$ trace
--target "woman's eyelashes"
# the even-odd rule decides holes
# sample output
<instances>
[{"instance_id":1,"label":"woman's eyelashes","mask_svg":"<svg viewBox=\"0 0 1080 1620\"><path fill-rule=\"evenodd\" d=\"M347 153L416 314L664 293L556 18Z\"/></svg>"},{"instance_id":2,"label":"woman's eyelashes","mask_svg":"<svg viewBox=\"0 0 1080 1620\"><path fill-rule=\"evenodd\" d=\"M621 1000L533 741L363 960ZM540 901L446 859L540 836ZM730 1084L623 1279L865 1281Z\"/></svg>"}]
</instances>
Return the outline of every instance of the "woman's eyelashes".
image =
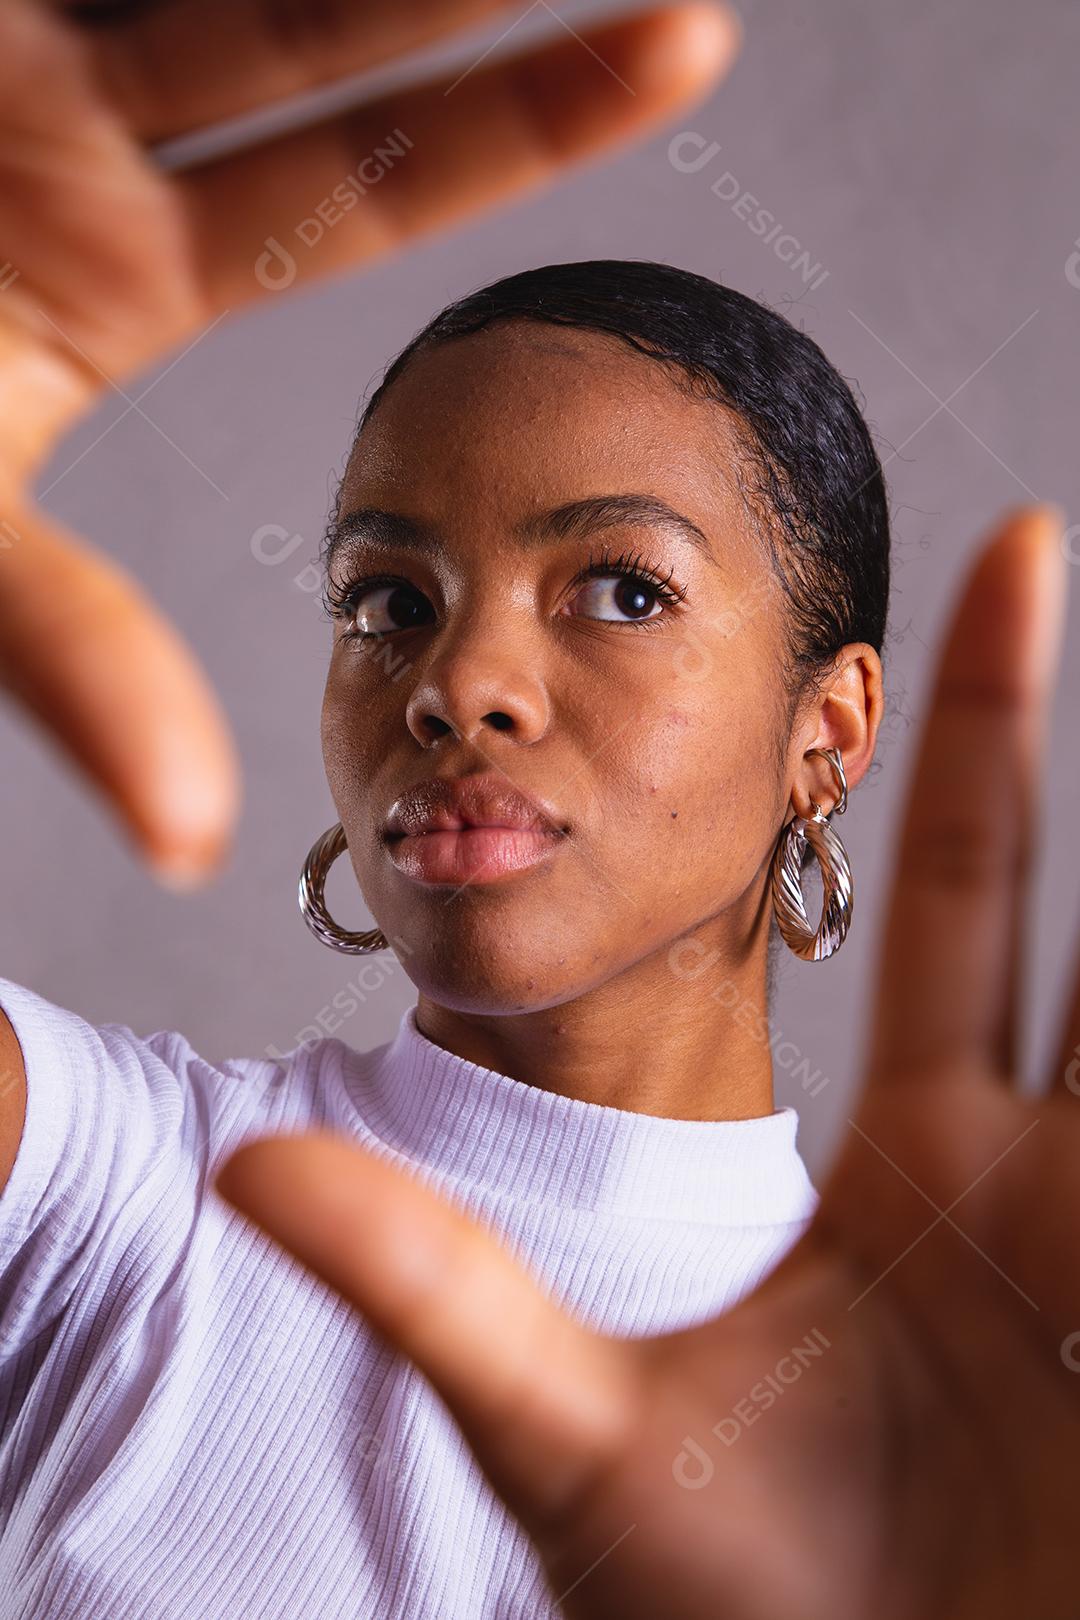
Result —
<instances>
[{"instance_id":1,"label":"woman's eyelashes","mask_svg":"<svg viewBox=\"0 0 1080 1620\"><path fill-rule=\"evenodd\" d=\"M685 589L673 583L673 571L662 574L656 569L645 564L638 554L623 554L615 559L605 556L590 562L574 581L576 587L563 610L572 615L618 623L640 623L668 616L678 610L685 597Z\"/></svg>"},{"instance_id":2,"label":"woman's eyelashes","mask_svg":"<svg viewBox=\"0 0 1080 1620\"><path fill-rule=\"evenodd\" d=\"M560 614L601 622L629 625L655 621L678 611L686 592L672 581L672 573L662 574L633 555L591 560L573 579L559 607ZM344 638L383 636L437 622L436 607L422 590L402 577L383 575L327 584L326 603L330 616L345 621Z\"/></svg>"}]
</instances>

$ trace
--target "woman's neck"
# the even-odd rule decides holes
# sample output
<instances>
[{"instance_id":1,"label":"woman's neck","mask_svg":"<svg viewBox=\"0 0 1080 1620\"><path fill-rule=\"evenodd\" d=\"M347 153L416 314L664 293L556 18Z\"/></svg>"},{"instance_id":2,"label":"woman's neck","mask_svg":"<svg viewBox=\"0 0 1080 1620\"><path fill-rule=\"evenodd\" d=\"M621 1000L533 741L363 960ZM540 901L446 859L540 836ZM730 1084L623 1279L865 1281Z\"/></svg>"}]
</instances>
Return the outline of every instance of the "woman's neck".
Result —
<instances>
[{"instance_id":1,"label":"woman's neck","mask_svg":"<svg viewBox=\"0 0 1080 1620\"><path fill-rule=\"evenodd\" d=\"M681 957L677 946L569 1002L525 1014L491 1015L453 1011L421 994L417 1010L417 1026L429 1040L471 1062L555 1093L632 1112L695 1120L731 1120L769 1115L774 1109L771 1050L765 1013L765 964L758 957L729 968L689 941Z\"/></svg>"}]
</instances>

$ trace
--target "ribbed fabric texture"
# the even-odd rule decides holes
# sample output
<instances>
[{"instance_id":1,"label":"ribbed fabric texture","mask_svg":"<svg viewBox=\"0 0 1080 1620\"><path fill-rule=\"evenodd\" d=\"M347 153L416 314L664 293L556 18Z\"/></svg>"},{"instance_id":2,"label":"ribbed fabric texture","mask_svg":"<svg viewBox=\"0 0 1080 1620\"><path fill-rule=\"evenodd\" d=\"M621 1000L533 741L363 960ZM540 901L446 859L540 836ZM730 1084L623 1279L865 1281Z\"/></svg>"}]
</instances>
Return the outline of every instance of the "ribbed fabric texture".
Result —
<instances>
[{"instance_id":1,"label":"ribbed fabric texture","mask_svg":"<svg viewBox=\"0 0 1080 1620\"><path fill-rule=\"evenodd\" d=\"M141 1037L117 1023L97 1026L2 978L0 1000L18 1035L28 1071L27 1119L14 1170L0 1201L0 1615L11 1620L225 1620L262 1616L316 1620L552 1620L559 1612L530 1543L486 1482L440 1399L408 1361L383 1345L361 1317L220 1199L209 1184L220 1163L247 1137L325 1127L414 1168L497 1232L565 1307L601 1329L630 1336L665 1331L713 1316L745 1295L800 1235L818 1201L797 1148L795 1110L730 1123L659 1119L558 1096L461 1060L426 1041L408 1012L390 1045L363 1054L330 1037L281 1060L237 1059L212 1067L175 1031Z\"/></svg>"}]
</instances>

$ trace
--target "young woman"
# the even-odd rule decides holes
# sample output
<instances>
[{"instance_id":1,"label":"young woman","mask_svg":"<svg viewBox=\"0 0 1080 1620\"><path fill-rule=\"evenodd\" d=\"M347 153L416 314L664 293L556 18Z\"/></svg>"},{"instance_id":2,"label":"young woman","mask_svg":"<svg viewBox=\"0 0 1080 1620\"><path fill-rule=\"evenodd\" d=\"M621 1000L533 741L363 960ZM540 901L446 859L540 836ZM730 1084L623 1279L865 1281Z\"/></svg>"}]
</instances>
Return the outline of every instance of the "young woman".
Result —
<instances>
[{"instance_id":1,"label":"young woman","mask_svg":"<svg viewBox=\"0 0 1080 1620\"><path fill-rule=\"evenodd\" d=\"M393 947L420 992L393 1043L364 1054L331 1039L271 1061L205 1062L179 1033L93 1025L3 979L5 1099L26 1092L0 1205L0 1571L12 1615L393 1615L1067 1615L1074 1597L1067 1493L1079 1434L1074 1149L1080 999L1065 1023L1053 1095L1027 1103L999 1082L1015 1073L1016 909L1030 844L1031 777L1062 612L1058 531L1049 512L1017 513L980 559L948 641L890 912L865 1098L820 1201L796 1152L794 1111L774 1108L767 1023L772 928L809 963L844 946L853 922L851 871L830 819L867 774L880 724L889 537L880 469L851 392L812 342L774 313L699 276L650 263L587 261L512 276L446 310L395 363L365 412L327 535L327 590L335 627L322 724L327 773L340 818L303 861L302 909L320 938L347 951ZM321 895L328 860L346 849L377 926L362 937L337 926ZM820 924L800 911L800 873L816 854L827 884Z\"/></svg>"}]
</instances>

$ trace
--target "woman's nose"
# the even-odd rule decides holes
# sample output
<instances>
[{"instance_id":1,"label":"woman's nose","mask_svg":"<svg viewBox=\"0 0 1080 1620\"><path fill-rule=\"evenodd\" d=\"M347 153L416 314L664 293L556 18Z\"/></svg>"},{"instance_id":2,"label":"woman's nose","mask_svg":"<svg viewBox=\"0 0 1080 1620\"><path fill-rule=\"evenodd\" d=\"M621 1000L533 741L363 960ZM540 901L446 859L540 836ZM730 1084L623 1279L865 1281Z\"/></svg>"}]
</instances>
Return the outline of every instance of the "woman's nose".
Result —
<instances>
[{"instance_id":1,"label":"woman's nose","mask_svg":"<svg viewBox=\"0 0 1080 1620\"><path fill-rule=\"evenodd\" d=\"M517 644L474 634L445 647L425 669L408 702L405 719L412 734L425 747L450 734L466 741L478 741L491 732L509 733L519 743L533 743L543 736L549 724L549 706L545 685L530 663L525 643L520 638Z\"/></svg>"}]
</instances>

